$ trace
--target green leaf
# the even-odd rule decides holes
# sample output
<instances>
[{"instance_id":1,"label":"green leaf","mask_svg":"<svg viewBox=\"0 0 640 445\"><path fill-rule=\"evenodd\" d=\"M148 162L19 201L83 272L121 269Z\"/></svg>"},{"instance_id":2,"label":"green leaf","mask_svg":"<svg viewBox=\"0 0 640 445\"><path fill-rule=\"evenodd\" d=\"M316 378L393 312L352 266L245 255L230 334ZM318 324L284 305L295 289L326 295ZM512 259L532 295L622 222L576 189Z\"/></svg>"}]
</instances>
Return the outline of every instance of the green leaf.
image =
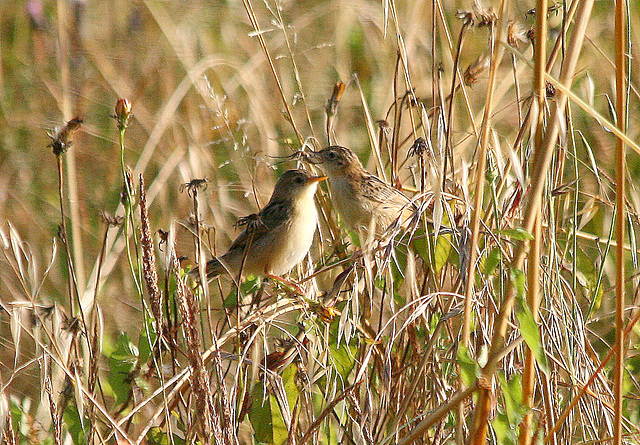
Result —
<instances>
[{"instance_id":1,"label":"green leaf","mask_svg":"<svg viewBox=\"0 0 640 445\"><path fill-rule=\"evenodd\" d=\"M154 321L150 319L147 319L146 328L141 331L140 334L138 343L139 355L139 361L145 364L151 355L152 349L155 342L157 338L157 333L154 331L155 327Z\"/></svg>"},{"instance_id":2,"label":"green leaf","mask_svg":"<svg viewBox=\"0 0 640 445\"><path fill-rule=\"evenodd\" d=\"M430 255L428 250L427 237L428 236L422 228L419 228L416 232L411 240L411 245L415 253L417 253L425 263L430 264L431 262Z\"/></svg>"},{"instance_id":3,"label":"green leaf","mask_svg":"<svg viewBox=\"0 0 640 445\"><path fill-rule=\"evenodd\" d=\"M249 418L254 431L254 438L258 443L271 444L275 443L274 442L272 416L271 415L271 401L269 397L265 397L263 390L264 388L262 382L258 382L254 386L252 393L253 402L249 411Z\"/></svg>"},{"instance_id":4,"label":"green leaf","mask_svg":"<svg viewBox=\"0 0 640 445\"><path fill-rule=\"evenodd\" d=\"M131 392L131 374L135 368L138 361L138 352L135 346L131 342L125 333L122 332L116 343L114 350L109 359L109 363L110 371L108 377L108 381L114 394L116 401L116 405L123 403L128 399Z\"/></svg>"},{"instance_id":5,"label":"green leaf","mask_svg":"<svg viewBox=\"0 0 640 445\"><path fill-rule=\"evenodd\" d=\"M517 293L517 296L522 299L524 297L526 290L525 286L526 278L522 270L511 270L511 279L514 287Z\"/></svg>"},{"instance_id":6,"label":"green leaf","mask_svg":"<svg viewBox=\"0 0 640 445\"><path fill-rule=\"evenodd\" d=\"M285 392L286 392L290 410L293 412L295 406L297 402L299 394L299 390L295 382L297 374L298 368L296 364L292 363L284 369L281 376L284 384Z\"/></svg>"},{"instance_id":7,"label":"green leaf","mask_svg":"<svg viewBox=\"0 0 640 445\"><path fill-rule=\"evenodd\" d=\"M465 386L469 387L476 381L477 375L479 368L476 363L471 357L468 350L465 346L459 345L457 353L457 358L460 368L462 381L465 385Z\"/></svg>"},{"instance_id":8,"label":"green leaf","mask_svg":"<svg viewBox=\"0 0 640 445\"><path fill-rule=\"evenodd\" d=\"M355 365L355 356L357 353L357 337L353 337L348 343L343 339L338 345L337 342L338 337L337 333L339 324L337 320L331 324L329 344L330 352L330 357L337 372L346 380L353 369Z\"/></svg>"},{"instance_id":9,"label":"green leaf","mask_svg":"<svg viewBox=\"0 0 640 445\"><path fill-rule=\"evenodd\" d=\"M434 267L436 274L439 274L445 264L447 264L453 246L451 241L452 235L450 234L442 234L437 237L437 239L434 251Z\"/></svg>"},{"instance_id":10,"label":"green leaf","mask_svg":"<svg viewBox=\"0 0 640 445\"><path fill-rule=\"evenodd\" d=\"M238 293L237 291L234 287L232 290L224 300L223 305L224 309L232 309L237 307L238 305Z\"/></svg>"},{"instance_id":11,"label":"green leaf","mask_svg":"<svg viewBox=\"0 0 640 445\"><path fill-rule=\"evenodd\" d=\"M165 432L159 427L152 427L149 431L145 437L148 444L151 445L185 445L185 440L175 434L173 435L173 439L171 442L169 434Z\"/></svg>"},{"instance_id":12,"label":"green leaf","mask_svg":"<svg viewBox=\"0 0 640 445\"><path fill-rule=\"evenodd\" d=\"M505 229L498 231L501 235L511 239L522 241L526 241L534 239L533 235L528 232L523 228L518 227L511 229Z\"/></svg>"},{"instance_id":13,"label":"green leaf","mask_svg":"<svg viewBox=\"0 0 640 445\"><path fill-rule=\"evenodd\" d=\"M520 331L526 343L536 360L539 368L546 375L548 375L549 371L548 365L542 342L538 324L536 322L528 306L525 305L516 314L520 325Z\"/></svg>"},{"instance_id":14,"label":"green leaf","mask_svg":"<svg viewBox=\"0 0 640 445\"><path fill-rule=\"evenodd\" d=\"M63 421L67 428L72 438L74 444L79 445L83 445L86 443L86 439L84 429L77 408L72 405L66 408L63 415Z\"/></svg>"},{"instance_id":15,"label":"green leaf","mask_svg":"<svg viewBox=\"0 0 640 445\"><path fill-rule=\"evenodd\" d=\"M497 443L504 445L515 445L517 442L516 431L515 433L509 424L509 421L507 417L504 413L501 413L496 416L492 422L492 425L496 435Z\"/></svg>"},{"instance_id":16,"label":"green leaf","mask_svg":"<svg viewBox=\"0 0 640 445\"><path fill-rule=\"evenodd\" d=\"M488 276L488 275L492 275L498 265L502 259L502 254L500 248L496 247L496 248L492 249L489 254L486 258L484 262L484 274Z\"/></svg>"},{"instance_id":17,"label":"green leaf","mask_svg":"<svg viewBox=\"0 0 640 445\"><path fill-rule=\"evenodd\" d=\"M273 395L264 393L264 386L262 382L258 382L254 386L252 393L253 402L249 411L249 418L255 432L254 437L257 443L279 445L286 443L288 438L288 431L276 399Z\"/></svg>"},{"instance_id":18,"label":"green leaf","mask_svg":"<svg viewBox=\"0 0 640 445\"><path fill-rule=\"evenodd\" d=\"M258 291L261 285L261 279L253 275L249 275L240 285L240 294L244 296L252 294ZM233 309L237 307L238 303L238 291L234 286L225 299L222 306L226 309Z\"/></svg>"},{"instance_id":19,"label":"green leaf","mask_svg":"<svg viewBox=\"0 0 640 445\"><path fill-rule=\"evenodd\" d=\"M254 275L250 275L241 283L240 287L242 295L248 295L258 291L261 285L261 279Z\"/></svg>"},{"instance_id":20,"label":"green leaf","mask_svg":"<svg viewBox=\"0 0 640 445\"><path fill-rule=\"evenodd\" d=\"M505 403L504 411L509 421L509 424L513 430L519 425L523 418L526 411L522 403L522 392L521 375L516 374L507 382L504 374L500 373L498 375Z\"/></svg>"}]
</instances>

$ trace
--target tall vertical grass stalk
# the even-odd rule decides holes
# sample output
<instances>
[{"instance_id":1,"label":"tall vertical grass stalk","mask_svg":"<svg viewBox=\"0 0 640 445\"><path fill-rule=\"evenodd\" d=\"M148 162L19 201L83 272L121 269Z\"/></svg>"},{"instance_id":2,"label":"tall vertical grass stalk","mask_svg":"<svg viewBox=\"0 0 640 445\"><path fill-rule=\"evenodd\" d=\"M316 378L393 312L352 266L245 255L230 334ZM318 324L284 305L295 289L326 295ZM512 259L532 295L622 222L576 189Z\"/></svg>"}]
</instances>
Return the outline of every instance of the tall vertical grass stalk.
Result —
<instances>
[{"instance_id":1,"label":"tall vertical grass stalk","mask_svg":"<svg viewBox=\"0 0 640 445\"><path fill-rule=\"evenodd\" d=\"M483 214L483 201L489 139L491 128L491 117L493 113L493 95L496 82L496 74L501 62L504 51L502 40L504 28L504 19L506 12L506 2L502 0L497 25L493 26L491 32L494 33L497 27L497 35L492 38L492 57L489 75L489 81L487 94L484 106L483 118L480 137L478 143L477 159L474 200L472 209L471 230L471 236L468 246L468 265L466 282L462 342L466 347L469 343L471 328L471 312L476 269L480 224Z\"/></svg>"},{"instance_id":2,"label":"tall vertical grass stalk","mask_svg":"<svg viewBox=\"0 0 640 445\"><path fill-rule=\"evenodd\" d=\"M538 112L533 118L537 120L535 129L534 142L534 150L538 151L542 147L544 131L546 103L546 93L544 72L546 64L547 20L548 0L538 0L536 4L536 14L534 52L534 69L533 96L532 100L537 102L536 108ZM541 211L538 209L535 222L531 250L528 255L527 274L527 301L535 322L539 324L540 288L540 266L542 227ZM522 399L527 411L520 426L519 437L519 445L530 445L533 432L533 414L532 410L533 394L535 390L535 359L531 350L525 346L525 364L522 381L523 387Z\"/></svg>"},{"instance_id":3,"label":"tall vertical grass stalk","mask_svg":"<svg viewBox=\"0 0 640 445\"><path fill-rule=\"evenodd\" d=\"M49 134L51 141L49 145L56 157L56 161L58 184L58 194L61 217L61 221L58 232L64 248L68 274L69 309L74 318L79 312L81 322L88 339L89 331L84 312L80 299L78 280L74 261L69 243L66 221L65 205L66 201L64 191L63 155L68 154L69 149L72 147L71 135L81 127L83 121L79 118L73 118ZM88 340L89 350L91 350L91 342Z\"/></svg>"},{"instance_id":4,"label":"tall vertical grass stalk","mask_svg":"<svg viewBox=\"0 0 640 445\"><path fill-rule=\"evenodd\" d=\"M625 300L625 251L624 247L626 219L625 213L626 179L625 145L622 139L616 138L616 205L615 218L617 246L616 251L616 314L615 318L616 338L616 360L614 376L614 445L622 445L622 419L624 366L626 350L623 339ZM625 15L626 5L626 0L615 0L615 50L616 78L616 112L617 126L621 132L626 133L627 120L626 116L628 63L627 58L628 46Z\"/></svg>"},{"instance_id":5,"label":"tall vertical grass stalk","mask_svg":"<svg viewBox=\"0 0 640 445\"><path fill-rule=\"evenodd\" d=\"M84 260L84 250L82 240L80 213L79 209L78 178L75 149L71 146L65 158L66 168L66 182L69 194L69 199L71 230L71 242L77 278L77 282L79 287L78 292L81 296L84 292L85 281ZM57 25L59 53L60 80L62 89L61 102L62 113L65 121L71 120L74 113L73 108L70 57L68 28L69 24L69 3L64 0L57 0Z\"/></svg>"},{"instance_id":6,"label":"tall vertical grass stalk","mask_svg":"<svg viewBox=\"0 0 640 445\"><path fill-rule=\"evenodd\" d=\"M123 181L121 198L121 202L124 208L124 219L123 234L129 267L139 296L143 302L143 293L140 280L142 276L142 266L138 257L139 254L137 238L137 234L134 229L135 221L133 210L134 204L133 199L134 195L133 174L130 169L126 166L125 159L125 134L131 114L132 106L128 98L119 99L116 103L114 116L117 123L119 142L120 165ZM132 255L131 239L133 239L134 250L136 257L135 262Z\"/></svg>"}]
</instances>

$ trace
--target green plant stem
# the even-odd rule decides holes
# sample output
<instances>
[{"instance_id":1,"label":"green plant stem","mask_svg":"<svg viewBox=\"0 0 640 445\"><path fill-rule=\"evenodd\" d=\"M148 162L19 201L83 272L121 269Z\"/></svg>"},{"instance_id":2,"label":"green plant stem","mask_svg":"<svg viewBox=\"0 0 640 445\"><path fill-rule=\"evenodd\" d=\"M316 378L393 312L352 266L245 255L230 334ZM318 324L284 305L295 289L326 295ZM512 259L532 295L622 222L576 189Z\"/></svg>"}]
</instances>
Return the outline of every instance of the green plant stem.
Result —
<instances>
[{"instance_id":1,"label":"green plant stem","mask_svg":"<svg viewBox=\"0 0 640 445\"><path fill-rule=\"evenodd\" d=\"M123 177L123 191L125 195L123 198L123 204L125 212L124 221L124 232L125 248L127 252L127 257L130 268L138 294L142 297L143 293L140 281L141 273L141 266L139 260L134 264L131 252L130 235L134 240L134 245L137 245L137 235L133 229L134 221L132 199L133 193L126 169L124 151L125 153L124 141L124 137L126 126L119 124L119 133L120 155L121 168Z\"/></svg>"},{"instance_id":2,"label":"green plant stem","mask_svg":"<svg viewBox=\"0 0 640 445\"><path fill-rule=\"evenodd\" d=\"M626 185L625 164L625 142L621 139L616 137L616 216L615 220L617 245L616 252L616 314L615 318L616 344L616 359L614 377L614 441L614 445L622 445L622 425L623 415L622 411L625 346L623 339L624 324L625 284L624 244L625 236L625 189ZM626 58L627 44L626 39L625 0L615 0L615 50L616 72L616 109L617 127L622 133L626 132L626 85L627 65Z\"/></svg>"}]
</instances>

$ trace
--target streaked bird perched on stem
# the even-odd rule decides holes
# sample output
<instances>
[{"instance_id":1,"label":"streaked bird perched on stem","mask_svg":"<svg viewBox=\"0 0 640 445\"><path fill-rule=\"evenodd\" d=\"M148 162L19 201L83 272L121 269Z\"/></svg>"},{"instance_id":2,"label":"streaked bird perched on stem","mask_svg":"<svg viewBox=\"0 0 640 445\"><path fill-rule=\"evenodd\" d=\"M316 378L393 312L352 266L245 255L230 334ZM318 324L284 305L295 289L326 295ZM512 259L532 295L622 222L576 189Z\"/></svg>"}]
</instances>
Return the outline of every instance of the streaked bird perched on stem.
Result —
<instances>
[{"instance_id":1,"label":"streaked bird perched on stem","mask_svg":"<svg viewBox=\"0 0 640 445\"><path fill-rule=\"evenodd\" d=\"M366 171L355 153L348 148L336 145L327 147L308 156L309 161L315 164L319 164L328 176L332 200L341 218L348 228L356 232L363 231L367 233L370 227L375 227L375 235L378 239L397 220L400 226L405 229L417 211L417 207L403 193Z\"/></svg>"},{"instance_id":2,"label":"streaked bird perched on stem","mask_svg":"<svg viewBox=\"0 0 640 445\"><path fill-rule=\"evenodd\" d=\"M241 273L247 275L253 274L259 276L279 277L287 273L305 257L311 246L318 221L314 198L318 183L327 178L323 176L313 176L304 170L288 170L278 179L269 202L259 213L241 219L239 223L248 225L231 245L227 253L208 262L206 266L206 275L210 279L226 273L235 278ZM198 270L194 269L191 273L197 277Z\"/></svg>"}]
</instances>

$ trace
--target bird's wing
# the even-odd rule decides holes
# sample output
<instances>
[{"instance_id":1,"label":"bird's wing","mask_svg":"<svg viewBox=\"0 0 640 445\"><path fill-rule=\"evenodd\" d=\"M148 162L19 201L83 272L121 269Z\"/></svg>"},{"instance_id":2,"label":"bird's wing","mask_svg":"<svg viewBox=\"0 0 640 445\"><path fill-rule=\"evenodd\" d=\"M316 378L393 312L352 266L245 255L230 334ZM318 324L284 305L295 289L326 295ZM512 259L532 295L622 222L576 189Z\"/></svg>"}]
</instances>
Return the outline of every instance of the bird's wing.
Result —
<instances>
[{"instance_id":1,"label":"bird's wing","mask_svg":"<svg viewBox=\"0 0 640 445\"><path fill-rule=\"evenodd\" d=\"M247 226L245 230L235 239L229 248L229 252L236 250L244 251L249 243L261 238L266 235L269 231L273 230L280 225L286 222L289 218L292 207L290 203L286 201L274 201L267 204L258 214L254 214L244 217L239 220L239 224Z\"/></svg>"},{"instance_id":2,"label":"bird's wing","mask_svg":"<svg viewBox=\"0 0 640 445\"><path fill-rule=\"evenodd\" d=\"M399 209L404 208L408 208L415 209L415 206L407 196L395 188L389 185L372 175L367 175L362 182L363 186L363 194L375 202L376 202L387 207L395 207Z\"/></svg>"}]
</instances>

